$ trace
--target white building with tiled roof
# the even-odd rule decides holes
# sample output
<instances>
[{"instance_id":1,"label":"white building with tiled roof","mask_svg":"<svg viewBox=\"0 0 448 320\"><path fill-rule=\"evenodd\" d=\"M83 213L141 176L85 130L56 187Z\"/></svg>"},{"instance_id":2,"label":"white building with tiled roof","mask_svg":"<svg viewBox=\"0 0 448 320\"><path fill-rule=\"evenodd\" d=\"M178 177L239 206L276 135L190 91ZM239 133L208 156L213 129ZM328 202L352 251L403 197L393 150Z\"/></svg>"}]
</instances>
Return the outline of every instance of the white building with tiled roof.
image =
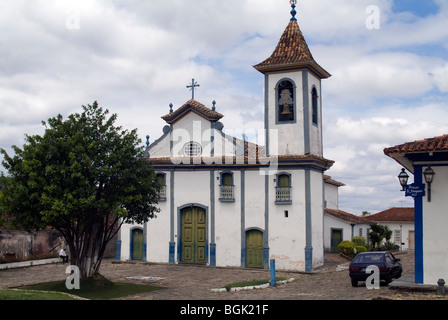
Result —
<instances>
[{"instance_id":1,"label":"white building with tiled roof","mask_svg":"<svg viewBox=\"0 0 448 320\"><path fill-rule=\"evenodd\" d=\"M393 233L390 241L396 245L399 246L400 250L415 250L414 221L414 207L393 207L378 213L364 217L368 221L371 223L376 223L380 225L388 226Z\"/></svg>"},{"instance_id":2,"label":"white building with tiled roof","mask_svg":"<svg viewBox=\"0 0 448 320\"><path fill-rule=\"evenodd\" d=\"M448 279L448 238L447 234L448 216L446 211L448 195L448 134L436 137L410 142L384 149L384 154L395 160L404 167L401 174L405 195L414 199L415 256L415 282L419 284L436 284L439 279ZM413 175L413 183L404 178L409 177L407 170Z\"/></svg>"},{"instance_id":3,"label":"white building with tiled roof","mask_svg":"<svg viewBox=\"0 0 448 320\"><path fill-rule=\"evenodd\" d=\"M269 268L270 259L274 259L278 270L310 271L324 264L323 221L326 189L329 195L336 182L323 174L335 163L323 157L322 126L321 81L331 76L314 61L292 11L293 16L271 57L254 68L265 76L265 130L261 133L264 137L264 146L247 142L244 136L232 137L224 132L221 120L225 116L218 112L214 102L211 108L193 99L161 118L168 123L163 130L163 135L148 147L145 160L154 168L162 188L159 204L161 211L156 218L143 225L123 225L117 247L117 258L124 260L139 260L172 264L187 263L238 267ZM225 105L219 111L225 113Z\"/></svg>"}]
</instances>

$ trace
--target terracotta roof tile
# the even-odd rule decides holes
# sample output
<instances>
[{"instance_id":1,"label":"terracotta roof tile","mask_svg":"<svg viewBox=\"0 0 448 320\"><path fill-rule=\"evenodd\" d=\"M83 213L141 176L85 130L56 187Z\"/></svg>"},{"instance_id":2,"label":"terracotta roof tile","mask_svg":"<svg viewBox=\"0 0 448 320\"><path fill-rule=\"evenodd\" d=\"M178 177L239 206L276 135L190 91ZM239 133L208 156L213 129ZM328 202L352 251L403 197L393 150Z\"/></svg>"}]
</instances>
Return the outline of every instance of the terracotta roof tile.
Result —
<instances>
[{"instance_id":1,"label":"terracotta roof tile","mask_svg":"<svg viewBox=\"0 0 448 320\"><path fill-rule=\"evenodd\" d=\"M344 183L334 180L331 176L327 175L324 175L324 180L325 182L339 187L346 186Z\"/></svg>"},{"instance_id":2,"label":"terracotta roof tile","mask_svg":"<svg viewBox=\"0 0 448 320\"><path fill-rule=\"evenodd\" d=\"M217 121L224 117L223 115L219 113L192 99L188 101L182 106L172 113L166 115L161 118L170 124L174 123L191 111L196 113L210 121Z\"/></svg>"},{"instance_id":3,"label":"terracotta roof tile","mask_svg":"<svg viewBox=\"0 0 448 320\"><path fill-rule=\"evenodd\" d=\"M368 221L363 217L351 214L341 210L337 209L333 209L325 208L325 213L340 219L354 223L360 224L364 223L369 224L370 222Z\"/></svg>"},{"instance_id":4,"label":"terracotta roof tile","mask_svg":"<svg viewBox=\"0 0 448 320\"><path fill-rule=\"evenodd\" d=\"M402 153L423 152L446 151L448 151L448 135L442 135L442 136L409 142L403 144L388 148L384 149L384 153L387 155L394 153Z\"/></svg>"},{"instance_id":5,"label":"terracotta roof tile","mask_svg":"<svg viewBox=\"0 0 448 320\"><path fill-rule=\"evenodd\" d=\"M261 63L254 66L255 69L263 73L269 71L293 68L309 68L322 78L329 78L331 75L316 63L309 49L305 39L298 25L297 21L290 21L281 38L276 48L270 57Z\"/></svg>"},{"instance_id":6,"label":"terracotta roof tile","mask_svg":"<svg viewBox=\"0 0 448 320\"><path fill-rule=\"evenodd\" d=\"M381 212L380 212L376 214L364 217L367 220L371 222L397 221L414 221L414 208L410 207L406 207L402 208L398 207L394 207Z\"/></svg>"}]
</instances>

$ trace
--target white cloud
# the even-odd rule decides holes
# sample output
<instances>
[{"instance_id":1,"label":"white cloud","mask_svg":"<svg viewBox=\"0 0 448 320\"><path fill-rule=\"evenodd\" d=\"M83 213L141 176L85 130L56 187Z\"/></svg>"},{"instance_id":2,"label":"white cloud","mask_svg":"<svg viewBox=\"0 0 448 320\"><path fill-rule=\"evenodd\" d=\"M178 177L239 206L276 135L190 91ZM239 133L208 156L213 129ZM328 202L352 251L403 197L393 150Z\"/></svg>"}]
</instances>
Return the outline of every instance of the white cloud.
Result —
<instances>
[{"instance_id":1,"label":"white cloud","mask_svg":"<svg viewBox=\"0 0 448 320\"><path fill-rule=\"evenodd\" d=\"M0 147L7 148L13 144L22 145L24 133L34 134L42 130L40 122L59 113L66 115L81 111L81 105L90 104L95 100L113 113L118 113L118 122L129 129L138 128L143 141L148 133L153 141L158 138L165 123L159 118L168 112L170 102L179 107L191 97L186 85L193 77L201 84L196 96L199 101L209 106L216 99L218 111L226 116L222 119L227 130L242 128L256 129L263 128L264 96L264 77L251 67L271 55L290 17L289 1L267 0L231 0L223 1L195 0L151 1L129 0L2 0L0 5L0 103L2 114L0 121ZM297 6L299 24L315 58L333 77L323 82L324 118L324 156L337 161L329 173L349 186L341 194L342 209L355 211L385 209L400 198L394 178L400 166L382 154L382 148L408 141L447 133L448 107L445 94L448 90L448 58L425 50L424 45L446 48L448 32L445 28L448 8L445 1L437 0L441 8L439 14L423 18L395 14L391 11L393 0L303 0ZM367 5L377 5L381 10L381 30L368 30L365 25ZM66 28L74 14L79 20L78 28Z\"/></svg>"}]
</instances>

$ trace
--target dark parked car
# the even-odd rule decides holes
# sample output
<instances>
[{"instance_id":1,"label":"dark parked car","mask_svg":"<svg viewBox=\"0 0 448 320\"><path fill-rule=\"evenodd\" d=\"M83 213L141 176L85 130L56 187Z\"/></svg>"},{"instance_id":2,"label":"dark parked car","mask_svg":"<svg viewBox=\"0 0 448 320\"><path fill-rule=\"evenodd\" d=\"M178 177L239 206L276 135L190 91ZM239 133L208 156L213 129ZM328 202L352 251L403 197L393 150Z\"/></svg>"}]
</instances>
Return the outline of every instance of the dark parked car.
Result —
<instances>
[{"instance_id":1,"label":"dark parked car","mask_svg":"<svg viewBox=\"0 0 448 320\"><path fill-rule=\"evenodd\" d=\"M397 279L401 277L402 271L402 266L399 261L401 259L396 259L391 253L386 251L380 252L374 251L376 252L365 252L357 254L350 264L349 269L349 273L351 280L352 286L356 287L359 281L366 281L369 276L371 276L371 272L366 273L366 269L370 266L377 266L380 272L380 280L384 280L387 284L391 282L393 277Z\"/></svg>"}]
</instances>

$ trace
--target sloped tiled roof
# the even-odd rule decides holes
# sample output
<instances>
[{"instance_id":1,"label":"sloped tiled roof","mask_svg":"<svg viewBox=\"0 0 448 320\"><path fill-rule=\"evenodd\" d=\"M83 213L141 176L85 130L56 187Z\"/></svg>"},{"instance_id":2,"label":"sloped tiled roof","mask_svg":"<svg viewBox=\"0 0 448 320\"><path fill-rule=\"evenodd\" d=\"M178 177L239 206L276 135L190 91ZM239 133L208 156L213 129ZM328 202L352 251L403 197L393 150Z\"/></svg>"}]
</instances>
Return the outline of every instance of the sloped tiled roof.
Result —
<instances>
[{"instance_id":1,"label":"sloped tiled roof","mask_svg":"<svg viewBox=\"0 0 448 320\"><path fill-rule=\"evenodd\" d=\"M320 66L317 64L312 55L296 20L291 20L283 34L276 48L270 57L261 63L254 66L255 69L263 73L270 71L293 69L299 69L308 68L321 78L329 78L331 75Z\"/></svg>"},{"instance_id":2,"label":"sloped tiled roof","mask_svg":"<svg viewBox=\"0 0 448 320\"><path fill-rule=\"evenodd\" d=\"M414 208L410 207L403 207L405 208L398 207L394 207L381 212L380 212L376 214L364 217L367 220L373 222L382 222L389 221L389 222L396 221L396 222L403 221L401 222L410 221L414 221Z\"/></svg>"},{"instance_id":3,"label":"sloped tiled roof","mask_svg":"<svg viewBox=\"0 0 448 320\"><path fill-rule=\"evenodd\" d=\"M337 209L332 209L326 208L325 211L326 214L333 216L342 220L358 224L367 223L365 224L370 224L370 221L367 220L363 217L351 214L341 210Z\"/></svg>"},{"instance_id":4,"label":"sloped tiled roof","mask_svg":"<svg viewBox=\"0 0 448 320\"><path fill-rule=\"evenodd\" d=\"M340 187L345 186L345 184L341 182L334 180L331 176L327 175L324 175L324 181L327 183Z\"/></svg>"},{"instance_id":5,"label":"sloped tiled roof","mask_svg":"<svg viewBox=\"0 0 448 320\"><path fill-rule=\"evenodd\" d=\"M166 115L161 118L169 124L171 124L176 122L190 112L193 112L201 116L210 121L218 121L225 116L209 108L193 99L188 101L182 106L172 113Z\"/></svg>"},{"instance_id":6,"label":"sloped tiled roof","mask_svg":"<svg viewBox=\"0 0 448 320\"><path fill-rule=\"evenodd\" d=\"M409 142L403 144L388 148L384 149L384 153L387 155L394 153L401 153L424 152L448 151L448 135L442 135L442 136Z\"/></svg>"}]
</instances>

